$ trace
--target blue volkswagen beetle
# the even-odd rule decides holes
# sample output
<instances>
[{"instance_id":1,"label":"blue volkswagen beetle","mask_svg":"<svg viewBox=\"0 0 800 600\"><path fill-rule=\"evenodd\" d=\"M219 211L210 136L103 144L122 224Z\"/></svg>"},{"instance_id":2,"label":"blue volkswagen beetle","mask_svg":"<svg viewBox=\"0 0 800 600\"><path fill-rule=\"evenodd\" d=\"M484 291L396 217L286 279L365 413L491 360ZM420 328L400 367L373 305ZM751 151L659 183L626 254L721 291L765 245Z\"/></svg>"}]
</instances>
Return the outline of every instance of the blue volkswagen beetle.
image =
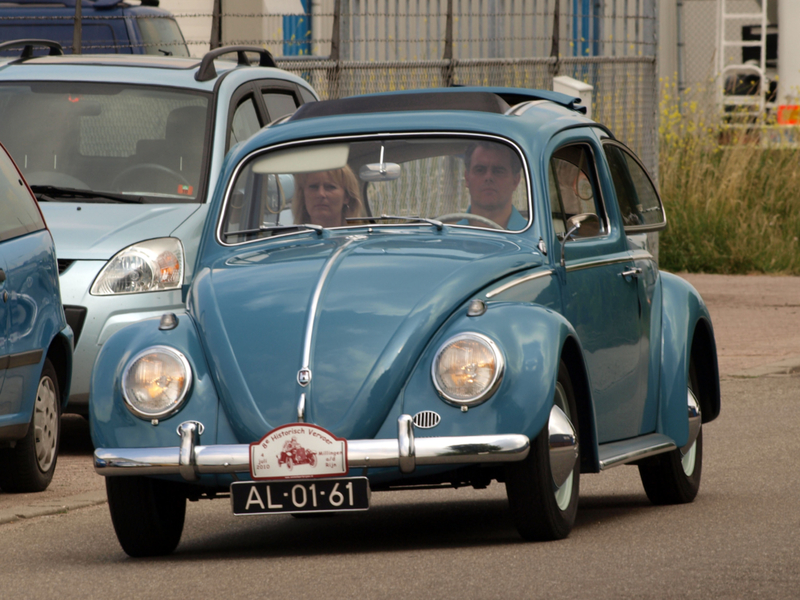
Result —
<instances>
[{"instance_id":1,"label":"blue volkswagen beetle","mask_svg":"<svg viewBox=\"0 0 800 600\"><path fill-rule=\"evenodd\" d=\"M368 510L371 491L435 484L483 487L493 481L505 482L511 514L521 537L530 540L564 539L576 519L580 475L636 463L647 495L656 504L692 502L699 489L703 451L702 425L716 418L721 406L714 334L707 309L697 292L681 278L659 271L640 234L665 228L666 219L659 195L640 160L605 127L585 117L575 98L547 91L497 88L453 88L371 95L307 104L234 149L226 159L206 223L184 315L168 314L122 328L103 345L92 375L90 411L96 471L105 476L111 517L122 548L132 557L170 553L180 541L187 499L229 497L235 515Z\"/></svg>"}]
</instances>

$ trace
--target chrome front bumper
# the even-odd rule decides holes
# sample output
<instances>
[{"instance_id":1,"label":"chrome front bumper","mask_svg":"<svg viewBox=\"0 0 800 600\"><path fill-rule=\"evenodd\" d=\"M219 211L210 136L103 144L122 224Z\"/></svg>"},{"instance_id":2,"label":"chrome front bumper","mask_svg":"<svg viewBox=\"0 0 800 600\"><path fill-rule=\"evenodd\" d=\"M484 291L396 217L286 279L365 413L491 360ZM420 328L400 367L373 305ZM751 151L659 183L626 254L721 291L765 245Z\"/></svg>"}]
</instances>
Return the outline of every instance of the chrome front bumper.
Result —
<instances>
[{"instance_id":1,"label":"chrome front bumper","mask_svg":"<svg viewBox=\"0 0 800 600\"><path fill-rule=\"evenodd\" d=\"M529 437L519 434L415 438L410 415L402 415L398 420L398 439L350 440L346 441L349 468L398 467L402 473L412 473L417 466L497 463L520 461L527 457L530 447ZM228 474L250 472L250 444L202 446L198 444L203 425L192 420L179 425L180 445L173 447L145 448L97 448L94 453L95 471L104 476L137 475L181 475L186 481L195 481L203 474Z\"/></svg>"}]
</instances>

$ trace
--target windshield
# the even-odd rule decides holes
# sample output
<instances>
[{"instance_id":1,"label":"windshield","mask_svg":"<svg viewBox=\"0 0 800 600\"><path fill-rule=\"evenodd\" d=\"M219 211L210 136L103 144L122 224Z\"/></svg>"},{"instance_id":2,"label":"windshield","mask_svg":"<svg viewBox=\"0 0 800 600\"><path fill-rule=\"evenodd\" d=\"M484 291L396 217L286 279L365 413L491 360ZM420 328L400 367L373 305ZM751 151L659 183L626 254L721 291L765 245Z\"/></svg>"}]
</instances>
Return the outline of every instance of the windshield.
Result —
<instances>
[{"instance_id":1,"label":"windshield","mask_svg":"<svg viewBox=\"0 0 800 600\"><path fill-rule=\"evenodd\" d=\"M473 137L392 136L384 139L302 145L257 155L239 172L228 193L219 231L223 243L236 244L259 238L298 230L368 225L381 226L409 225L475 227L519 232L527 227L531 216L527 180L524 176L522 156L512 146L492 139Z\"/></svg>"},{"instance_id":2,"label":"windshield","mask_svg":"<svg viewBox=\"0 0 800 600\"><path fill-rule=\"evenodd\" d=\"M197 201L203 181L201 167L206 151L205 144L209 99L207 95L146 87L88 83L37 82L0 85L0 138L36 193L46 185L46 197L39 200L83 201L88 195L76 194L75 190L105 193L107 197L97 201L120 202L114 196L124 196L132 201L164 203ZM62 188L71 192L59 195Z\"/></svg>"}]
</instances>

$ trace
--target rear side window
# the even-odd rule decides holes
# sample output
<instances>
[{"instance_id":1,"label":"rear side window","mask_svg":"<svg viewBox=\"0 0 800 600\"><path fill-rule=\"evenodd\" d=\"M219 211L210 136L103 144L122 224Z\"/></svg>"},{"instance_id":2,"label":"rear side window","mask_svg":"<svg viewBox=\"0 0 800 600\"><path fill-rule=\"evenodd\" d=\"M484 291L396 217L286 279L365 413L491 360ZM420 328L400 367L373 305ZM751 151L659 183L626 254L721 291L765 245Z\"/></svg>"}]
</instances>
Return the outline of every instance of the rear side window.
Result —
<instances>
[{"instance_id":1,"label":"rear side window","mask_svg":"<svg viewBox=\"0 0 800 600\"><path fill-rule=\"evenodd\" d=\"M0 241L4 241L12 238L43 229L45 225L34 199L28 190L13 163L6 152L0 149Z\"/></svg>"},{"instance_id":2,"label":"rear side window","mask_svg":"<svg viewBox=\"0 0 800 600\"><path fill-rule=\"evenodd\" d=\"M292 114L297 108L297 103L293 94L283 93L269 91L262 94L265 103L269 114L269 119L273 121L288 114Z\"/></svg>"},{"instance_id":3,"label":"rear side window","mask_svg":"<svg viewBox=\"0 0 800 600\"><path fill-rule=\"evenodd\" d=\"M656 191L649 177L643 168L634 157L618 146L607 142L604 147L624 225L626 230L637 230L663 227L666 221L662 204Z\"/></svg>"}]
</instances>

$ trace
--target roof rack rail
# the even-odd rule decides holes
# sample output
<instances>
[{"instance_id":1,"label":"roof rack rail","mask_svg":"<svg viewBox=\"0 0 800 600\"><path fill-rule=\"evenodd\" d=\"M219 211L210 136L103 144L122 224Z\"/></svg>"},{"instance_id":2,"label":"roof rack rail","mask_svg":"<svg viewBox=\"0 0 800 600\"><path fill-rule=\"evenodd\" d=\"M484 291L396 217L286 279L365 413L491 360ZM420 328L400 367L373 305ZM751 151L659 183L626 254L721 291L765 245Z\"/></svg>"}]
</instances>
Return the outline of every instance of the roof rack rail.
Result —
<instances>
[{"instance_id":1,"label":"roof rack rail","mask_svg":"<svg viewBox=\"0 0 800 600\"><path fill-rule=\"evenodd\" d=\"M224 54L237 53L239 66L252 66L247 53L256 53L260 55L259 66L266 67L277 67L272 54L267 50L263 48L255 46L224 46L207 52L203 57L198 71L195 75L196 80L202 82L212 80L218 76L213 61Z\"/></svg>"},{"instance_id":2,"label":"roof rack rail","mask_svg":"<svg viewBox=\"0 0 800 600\"><path fill-rule=\"evenodd\" d=\"M33 50L37 47L44 47L49 48L49 56L55 56L64 55L63 48L58 42L42 39L19 39L0 43L0 52L6 51L15 48L23 48L19 58L12 62L21 62L33 57Z\"/></svg>"}]
</instances>

